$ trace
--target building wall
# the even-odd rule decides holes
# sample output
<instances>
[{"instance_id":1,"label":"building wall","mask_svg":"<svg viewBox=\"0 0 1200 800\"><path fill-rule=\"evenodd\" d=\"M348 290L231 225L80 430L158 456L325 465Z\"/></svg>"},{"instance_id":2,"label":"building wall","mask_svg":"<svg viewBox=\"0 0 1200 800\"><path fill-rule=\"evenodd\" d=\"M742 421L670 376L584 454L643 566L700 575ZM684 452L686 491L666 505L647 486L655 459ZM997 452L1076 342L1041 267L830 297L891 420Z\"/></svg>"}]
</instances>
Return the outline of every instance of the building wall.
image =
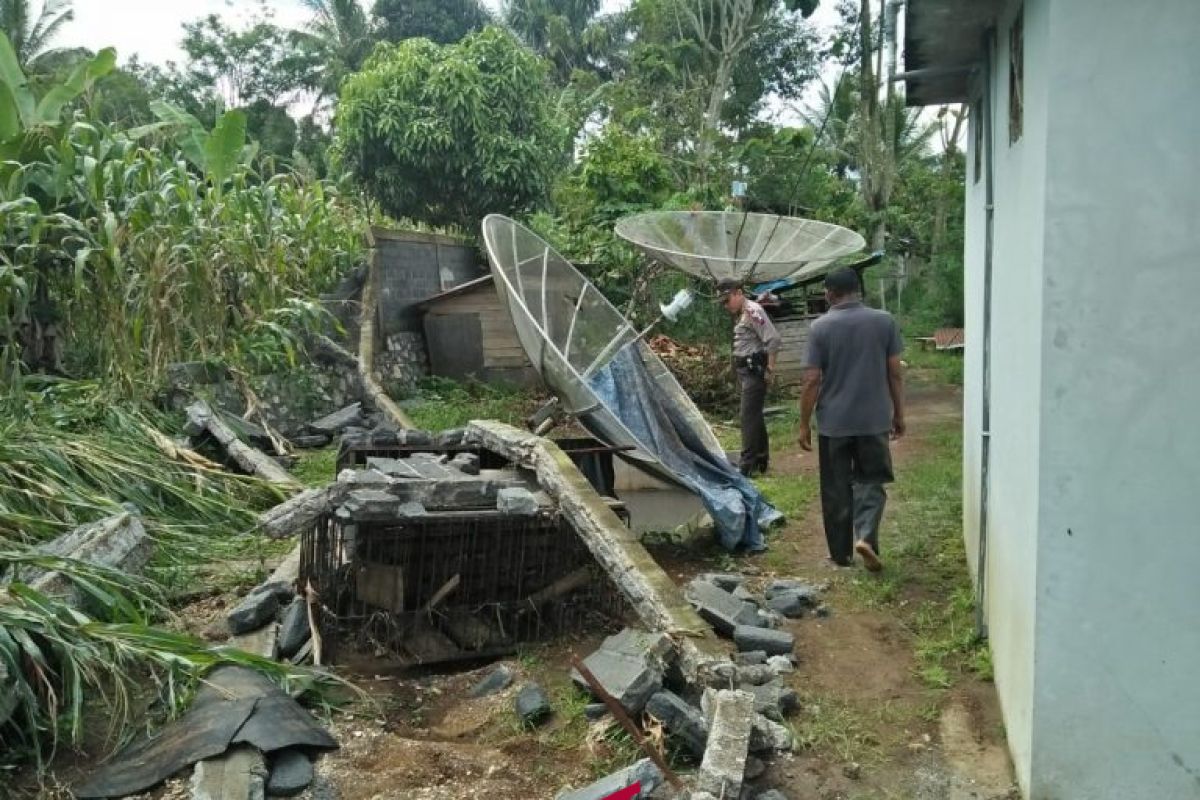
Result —
<instances>
[{"instance_id":1,"label":"building wall","mask_svg":"<svg viewBox=\"0 0 1200 800\"><path fill-rule=\"evenodd\" d=\"M504 382L519 385L533 385L539 381L519 341L508 310L503 307L493 285L489 283L429 305L425 312L426 316L451 315L471 315L479 320L481 340L474 346L482 349L483 375L475 376L486 381ZM439 375L434 343L430 342L429 347L435 373ZM450 375L457 378L466 377L462 375Z\"/></svg>"},{"instance_id":2,"label":"building wall","mask_svg":"<svg viewBox=\"0 0 1200 800\"><path fill-rule=\"evenodd\" d=\"M1125 0L1053 0L1048 21L1054 44L1049 56L1049 124L1046 144L1045 271L1041 317L1041 358L1041 415L1037 573L1036 678L1033 733L1032 800L1195 800L1200 797L1200 528L1195 502L1200 486L1196 457L1200 452L1200 316L1194 307L1200 295L1200 54L1200 2L1191 0L1132 3Z\"/></svg>"},{"instance_id":3,"label":"building wall","mask_svg":"<svg viewBox=\"0 0 1200 800\"><path fill-rule=\"evenodd\" d=\"M987 560L984 607L997 685L1018 780L1024 789L1030 788L1033 751L1033 703L1035 674L1036 576L1037 522L1040 487L1038 457L1042 428L1040 410L1042 331L1040 325L1044 271L1044 190L1046 175L1047 56L1050 36L1048 0L1029 0L1024 6L1024 89L1023 136L1014 143L1009 142L1009 30L1020 4L1011 1L998 22L993 73L984 99L993 109L994 230L992 291L990 467L988 477ZM984 283L984 194L986 177L969 185L967 195L967 334L965 411L964 502L966 540L973 560L979 541L983 394L982 390Z\"/></svg>"}]
</instances>

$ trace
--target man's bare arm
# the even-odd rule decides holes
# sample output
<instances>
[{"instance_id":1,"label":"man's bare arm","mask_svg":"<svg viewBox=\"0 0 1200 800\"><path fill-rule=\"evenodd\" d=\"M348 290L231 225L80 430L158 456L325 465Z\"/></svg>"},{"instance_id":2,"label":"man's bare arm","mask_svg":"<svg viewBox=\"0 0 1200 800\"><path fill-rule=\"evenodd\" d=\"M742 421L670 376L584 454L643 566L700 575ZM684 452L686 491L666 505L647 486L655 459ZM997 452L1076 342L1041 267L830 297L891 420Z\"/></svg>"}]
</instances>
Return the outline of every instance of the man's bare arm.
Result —
<instances>
[{"instance_id":1,"label":"man's bare arm","mask_svg":"<svg viewBox=\"0 0 1200 800\"><path fill-rule=\"evenodd\" d=\"M823 376L821 369L814 367L808 367L804 374L805 379L801 405L801 423L799 441L801 448L805 450L811 450L811 418L818 400Z\"/></svg>"},{"instance_id":2,"label":"man's bare arm","mask_svg":"<svg viewBox=\"0 0 1200 800\"><path fill-rule=\"evenodd\" d=\"M903 389L903 378L901 361L899 355L889 356L887 362L888 384L893 406L892 438L899 438L904 435L906 428Z\"/></svg>"}]
</instances>

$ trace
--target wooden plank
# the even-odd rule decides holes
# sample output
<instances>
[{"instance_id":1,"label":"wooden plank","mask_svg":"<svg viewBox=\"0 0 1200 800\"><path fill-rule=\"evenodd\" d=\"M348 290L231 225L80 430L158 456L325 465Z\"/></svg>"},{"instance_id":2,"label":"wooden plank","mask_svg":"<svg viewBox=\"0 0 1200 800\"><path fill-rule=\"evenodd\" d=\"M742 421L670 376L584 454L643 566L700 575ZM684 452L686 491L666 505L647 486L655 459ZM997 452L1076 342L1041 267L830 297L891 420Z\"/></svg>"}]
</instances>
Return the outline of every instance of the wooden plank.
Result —
<instances>
[{"instance_id":1,"label":"wooden plank","mask_svg":"<svg viewBox=\"0 0 1200 800\"><path fill-rule=\"evenodd\" d=\"M432 372L436 375L455 378L463 378L480 373L484 367L483 339L478 316L469 312L444 315L427 315L424 321L426 339Z\"/></svg>"}]
</instances>

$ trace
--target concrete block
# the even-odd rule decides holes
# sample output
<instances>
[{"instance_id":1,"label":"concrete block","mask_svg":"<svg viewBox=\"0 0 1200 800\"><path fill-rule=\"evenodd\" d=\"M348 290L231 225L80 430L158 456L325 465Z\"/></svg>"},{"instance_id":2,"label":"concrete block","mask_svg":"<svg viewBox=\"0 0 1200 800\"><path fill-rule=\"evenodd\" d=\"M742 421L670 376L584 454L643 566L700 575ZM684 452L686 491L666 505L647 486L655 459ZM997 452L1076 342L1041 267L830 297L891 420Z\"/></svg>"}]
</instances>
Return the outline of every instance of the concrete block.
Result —
<instances>
[{"instance_id":1,"label":"concrete block","mask_svg":"<svg viewBox=\"0 0 1200 800\"><path fill-rule=\"evenodd\" d=\"M789 729L783 725L773 721L761 714L755 713L753 721L749 745L751 753L785 752L792 750L794 743L793 737Z\"/></svg>"},{"instance_id":2,"label":"concrete block","mask_svg":"<svg viewBox=\"0 0 1200 800\"><path fill-rule=\"evenodd\" d=\"M335 435L350 427L360 427L365 424L361 403L357 402L310 423L307 427L315 433Z\"/></svg>"},{"instance_id":3,"label":"concrete block","mask_svg":"<svg viewBox=\"0 0 1200 800\"><path fill-rule=\"evenodd\" d=\"M810 597L793 591L777 592L766 599L767 608L787 618L801 618L806 611L813 607Z\"/></svg>"},{"instance_id":4,"label":"concrete block","mask_svg":"<svg viewBox=\"0 0 1200 800\"><path fill-rule=\"evenodd\" d=\"M761 650L756 651L742 652L735 653L734 658L734 663L740 666L758 665L762 665L766 663L768 658L767 653Z\"/></svg>"},{"instance_id":5,"label":"concrete block","mask_svg":"<svg viewBox=\"0 0 1200 800\"><path fill-rule=\"evenodd\" d=\"M745 579L742 575L734 573L704 573L699 576L699 579L713 584L727 592L732 592L743 585Z\"/></svg>"},{"instance_id":6,"label":"concrete block","mask_svg":"<svg viewBox=\"0 0 1200 800\"><path fill-rule=\"evenodd\" d=\"M640 791L631 800L642 800L661 785L664 779L661 772L653 762L648 759L642 759L629 767L613 773L585 787L561 792L556 796L556 800L604 800L612 795L637 783L640 784Z\"/></svg>"},{"instance_id":7,"label":"concrete block","mask_svg":"<svg viewBox=\"0 0 1200 800\"><path fill-rule=\"evenodd\" d=\"M400 502L396 497L387 492L374 489L359 489L349 493L347 497L340 507L340 511L344 511L347 517L355 521L387 521L395 518Z\"/></svg>"},{"instance_id":8,"label":"concrete block","mask_svg":"<svg viewBox=\"0 0 1200 800\"><path fill-rule=\"evenodd\" d=\"M744 586L738 586L733 589L729 590L731 595L737 599L755 604L757 606L759 604L757 598Z\"/></svg>"},{"instance_id":9,"label":"concrete block","mask_svg":"<svg viewBox=\"0 0 1200 800\"><path fill-rule=\"evenodd\" d=\"M737 667L734 676L734 682L740 685L762 685L777 679L777 672L766 664L752 664Z\"/></svg>"},{"instance_id":10,"label":"concrete block","mask_svg":"<svg viewBox=\"0 0 1200 800\"><path fill-rule=\"evenodd\" d=\"M746 652L758 650L764 651L771 655L789 655L794 649L794 637L790 632L740 625L733 632L734 641L739 651Z\"/></svg>"},{"instance_id":11,"label":"concrete block","mask_svg":"<svg viewBox=\"0 0 1200 800\"><path fill-rule=\"evenodd\" d=\"M708 743L696 781L696 788L719 797L738 797L741 792L754 717L753 706L755 698L747 692L722 690L716 692L715 704Z\"/></svg>"},{"instance_id":12,"label":"concrete block","mask_svg":"<svg viewBox=\"0 0 1200 800\"><path fill-rule=\"evenodd\" d=\"M328 434L314 434L312 435L300 435L292 437L289 440L293 447L300 449L313 449L325 447L331 442L331 436Z\"/></svg>"},{"instance_id":13,"label":"concrete block","mask_svg":"<svg viewBox=\"0 0 1200 800\"><path fill-rule=\"evenodd\" d=\"M497 509L502 513L521 516L531 516L538 513L540 506L533 493L523 488L512 487L499 490L497 494Z\"/></svg>"},{"instance_id":14,"label":"concrete block","mask_svg":"<svg viewBox=\"0 0 1200 800\"><path fill-rule=\"evenodd\" d=\"M506 665L499 665L491 672L476 684L470 691L470 696L476 698L490 695L504 690L513 682L515 675L511 668Z\"/></svg>"},{"instance_id":15,"label":"concrete block","mask_svg":"<svg viewBox=\"0 0 1200 800\"><path fill-rule=\"evenodd\" d=\"M277 651L280 658L289 659L297 653L311 635L307 610L307 604L304 598L296 597L287 607L283 614L278 634Z\"/></svg>"},{"instance_id":16,"label":"concrete block","mask_svg":"<svg viewBox=\"0 0 1200 800\"><path fill-rule=\"evenodd\" d=\"M227 616L227 624L231 635L239 635L248 633L262 627L275 618L279 608L278 594L268 591L255 591L245 597Z\"/></svg>"},{"instance_id":17,"label":"concrete block","mask_svg":"<svg viewBox=\"0 0 1200 800\"><path fill-rule=\"evenodd\" d=\"M232 749L220 756L198 762L194 768L190 788L191 800L264 800L267 772L263 757L254 747L240 746Z\"/></svg>"},{"instance_id":18,"label":"concrete block","mask_svg":"<svg viewBox=\"0 0 1200 800\"><path fill-rule=\"evenodd\" d=\"M271 796L290 797L298 794L308 787L314 776L313 766L308 756L301 751L289 748L273 754L267 784L267 791Z\"/></svg>"},{"instance_id":19,"label":"concrete block","mask_svg":"<svg viewBox=\"0 0 1200 800\"><path fill-rule=\"evenodd\" d=\"M757 609L751 604L737 599L727 592L706 581L696 579L689 583L685 590L685 597L704 619L710 623L716 631L730 637L738 626L754 626L758 624Z\"/></svg>"},{"instance_id":20,"label":"concrete block","mask_svg":"<svg viewBox=\"0 0 1200 800\"><path fill-rule=\"evenodd\" d=\"M774 671L778 675L790 673L794 671L794 665L791 658L787 656L779 655L781 656L772 656L767 659L766 665Z\"/></svg>"},{"instance_id":21,"label":"concrete block","mask_svg":"<svg viewBox=\"0 0 1200 800\"><path fill-rule=\"evenodd\" d=\"M750 692L754 697L754 711L774 721L782 721L784 717L794 711L798 706L798 697L795 691L778 680L760 685L750 685L742 687L744 691Z\"/></svg>"},{"instance_id":22,"label":"concrete block","mask_svg":"<svg viewBox=\"0 0 1200 800\"><path fill-rule=\"evenodd\" d=\"M480 460L478 455L473 453L459 453L448 463L451 467L465 474L474 476L480 474Z\"/></svg>"},{"instance_id":23,"label":"concrete block","mask_svg":"<svg viewBox=\"0 0 1200 800\"><path fill-rule=\"evenodd\" d=\"M646 711L662 722L667 731L677 738L696 756L703 757L708 737L708 727L700 711L669 690L663 690L653 694L646 705Z\"/></svg>"},{"instance_id":24,"label":"concrete block","mask_svg":"<svg viewBox=\"0 0 1200 800\"><path fill-rule=\"evenodd\" d=\"M367 457L366 468L376 470L388 476L407 479L415 479L421 477L419 473L406 462L408 460L383 457Z\"/></svg>"},{"instance_id":25,"label":"concrete block","mask_svg":"<svg viewBox=\"0 0 1200 800\"><path fill-rule=\"evenodd\" d=\"M541 687L534 682L523 687L518 694L515 702L516 712L525 725L536 725L547 719L551 715L552 710L548 699Z\"/></svg>"},{"instance_id":26,"label":"concrete block","mask_svg":"<svg viewBox=\"0 0 1200 800\"><path fill-rule=\"evenodd\" d=\"M666 662L672 651L671 639L660 633L649 633L627 628L604 641L599 649L585 659L584 664L609 694L620 703L628 713L635 715L641 711L650 697L661 689ZM572 680L584 690L591 690L579 673L572 670Z\"/></svg>"},{"instance_id":27,"label":"concrete block","mask_svg":"<svg viewBox=\"0 0 1200 800\"><path fill-rule=\"evenodd\" d=\"M779 579L773 581L766 586L764 594L768 600L776 595L785 594L795 594L808 607L814 607L819 603L820 593L818 589L812 585L803 581L792 579Z\"/></svg>"}]
</instances>

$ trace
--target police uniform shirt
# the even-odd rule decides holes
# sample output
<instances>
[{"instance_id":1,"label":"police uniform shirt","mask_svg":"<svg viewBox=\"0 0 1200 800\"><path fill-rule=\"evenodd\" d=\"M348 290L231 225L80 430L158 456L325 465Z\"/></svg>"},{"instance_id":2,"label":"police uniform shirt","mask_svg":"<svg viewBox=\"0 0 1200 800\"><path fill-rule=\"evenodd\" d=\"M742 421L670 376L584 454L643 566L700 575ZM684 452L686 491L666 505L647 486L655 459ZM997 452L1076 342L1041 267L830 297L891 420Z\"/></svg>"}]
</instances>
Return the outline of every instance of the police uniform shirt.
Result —
<instances>
[{"instance_id":1,"label":"police uniform shirt","mask_svg":"<svg viewBox=\"0 0 1200 800\"><path fill-rule=\"evenodd\" d=\"M753 301L745 299L742 312L734 328L733 345L733 356L741 358L763 352L774 353L780 350L782 343L781 338L768 316L761 306Z\"/></svg>"}]
</instances>

